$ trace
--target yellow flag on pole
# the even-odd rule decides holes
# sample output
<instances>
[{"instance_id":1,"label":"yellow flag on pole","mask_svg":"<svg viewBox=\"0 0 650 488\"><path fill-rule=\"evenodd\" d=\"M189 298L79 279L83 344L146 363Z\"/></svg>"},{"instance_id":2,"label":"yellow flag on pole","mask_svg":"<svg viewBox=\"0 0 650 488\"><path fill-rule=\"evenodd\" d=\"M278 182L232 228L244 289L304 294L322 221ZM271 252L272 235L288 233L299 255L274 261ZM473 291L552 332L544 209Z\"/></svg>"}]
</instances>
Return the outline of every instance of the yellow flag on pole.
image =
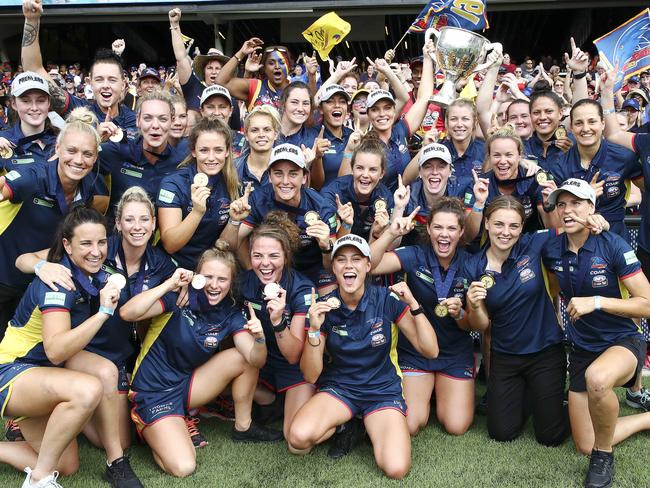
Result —
<instances>
[{"instance_id":1,"label":"yellow flag on pole","mask_svg":"<svg viewBox=\"0 0 650 488\"><path fill-rule=\"evenodd\" d=\"M335 12L331 12L324 15L317 20L302 33L304 37L318 53L322 61L327 60L329 54L333 48L343 40L351 30L351 25L347 22L339 17Z\"/></svg>"}]
</instances>

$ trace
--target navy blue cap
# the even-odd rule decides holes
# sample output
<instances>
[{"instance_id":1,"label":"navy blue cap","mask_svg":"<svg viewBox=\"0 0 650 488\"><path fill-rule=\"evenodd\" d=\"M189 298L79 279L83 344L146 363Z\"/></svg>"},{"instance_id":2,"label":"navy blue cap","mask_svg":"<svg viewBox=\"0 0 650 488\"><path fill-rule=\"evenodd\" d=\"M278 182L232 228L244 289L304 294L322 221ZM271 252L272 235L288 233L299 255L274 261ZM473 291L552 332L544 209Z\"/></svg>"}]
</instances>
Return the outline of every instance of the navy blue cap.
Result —
<instances>
[{"instance_id":1,"label":"navy blue cap","mask_svg":"<svg viewBox=\"0 0 650 488\"><path fill-rule=\"evenodd\" d=\"M633 83L640 83L640 78L637 76L633 76L629 78L628 83L632 82Z\"/></svg>"},{"instance_id":2,"label":"navy blue cap","mask_svg":"<svg viewBox=\"0 0 650 488\"><path fill-rule=\"evenodd\" d=\"M641 109L640 105L638 101L634 99L628 99L623 103L622 108L623 109L630 107L634 109L636 111L640 111Z\"/></svg>"},{"instance_id":3,"label":"navy blue cap","mask_svg":"<svg viewBox=\"0 0 650 488\"><path fill-rule=\"evenodd\" d=\"M144 69L141 73L138 78L138 80L141 80L147 77L152 77L156 79L160 82L161 80L160 74L158 72L155 68L149 67Z\"/></svg>"}]
</instances>

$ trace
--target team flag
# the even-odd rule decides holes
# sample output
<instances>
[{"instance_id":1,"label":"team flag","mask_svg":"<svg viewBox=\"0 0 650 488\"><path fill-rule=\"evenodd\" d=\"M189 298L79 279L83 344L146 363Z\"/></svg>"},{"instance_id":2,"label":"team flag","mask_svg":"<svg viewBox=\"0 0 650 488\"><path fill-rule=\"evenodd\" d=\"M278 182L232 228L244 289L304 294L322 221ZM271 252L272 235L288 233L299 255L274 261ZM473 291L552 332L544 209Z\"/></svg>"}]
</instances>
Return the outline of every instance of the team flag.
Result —
<instances>
[{"instance_id":1,"label":"team flag","mask_svg":"<svg viewBox=\"0 0 650 488\"><path fill-rule=\"evenodd\" d=\"M632 76L650 68L650 8L647 8L640 13L612 31L594 41L599 52L600 60L604 62L610 71L618 64L619 68L614 88L615 91L619 90L625 80Z\"/></svg>"},{"instance_id":2,"label":"team flag","mask_svg":"<svg viewBox=\"0 0 650 488\"><path fill-rule=\"evenodd\" d=\"M351 25L347 22L339 17L335 12L329 12L318 19L302 33L304 37L318 53L321 59L325 61L332 49L344 39L351 30Z\"/></svg>"},{"instance_id":3,"label":"team flag","mask_svg":"<svg viewBox=\"0 0 650 488\"><path fill-rule=\"evenodd\" d=\"M427 4L415 20L409 29L409 32L418 33L422 33L431 27L438 29L448 26L461 28L474 31L487 29L489 26L486 15L486 0L468 0L464 1L456 0L433 0Z\"/></svg>"}]
</instances>

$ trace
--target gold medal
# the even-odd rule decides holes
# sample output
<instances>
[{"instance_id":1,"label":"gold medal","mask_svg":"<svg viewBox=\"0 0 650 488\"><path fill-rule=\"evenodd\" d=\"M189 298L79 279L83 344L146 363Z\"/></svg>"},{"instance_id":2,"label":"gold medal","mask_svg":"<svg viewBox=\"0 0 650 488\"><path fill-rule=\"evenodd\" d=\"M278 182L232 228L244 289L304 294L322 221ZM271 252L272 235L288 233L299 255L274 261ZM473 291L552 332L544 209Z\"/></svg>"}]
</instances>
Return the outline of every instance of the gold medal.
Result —
<instances>
[{"instance_id":1,"label":"gold medal","mask_svg":"<svg viewBox=\"0 0 650 488\"><path fill-rule=\"evenodd\" d=\"M546 183L549 179L549 176L547 172L543 171L538 171L535 176L537 183L542 184Z\"/></svg>"},{"instance_id":2,"label":"gold medal","mask_svg":"<svg viewBox=\"0 0 650 488\"><path fill-rule=\"evenodd\" d=\"M126 285L127 281L125 277L122 274L118 273L114 273L108 277L107 283L112 283L118 290L122 290Z\"/></svg>"},{"instance_id":3,"label":"gold medal","mask_svg":"<svg viewBox=\"0 0 650 488\"><path fill-rule=\"evenodd\" d=\"M7 148L5 149L0 149L0 158L4 159L8 159L12 157L13 156L13 152L11 148Z\"/></svg>"},{"instance_id":4,"label":"gold medal","mask_svg":"<svg viewBox=\"0 0 650 488\"><path fill-rule=\"evenodd\" d=\"M276 283L269 283L265 285L263 293L264 293L264 296L271 299L278 298L278 297L280 293L280 285Z\"/></svg>"},{"instance_id":5,"label":"gold medal","mask_svg":"<svg viewBox=\"0 0 650 488\"><path fill-rule=\"evenodd\" d=\"M385 200L383 199L379 199L374 202L374 208L375 212L379 212L383 211L387 209L387 204Z\"/></svg>"},{"instance_id":6,"label":"gold medal","mask_svg":"<svg viewBox=\"0 0 650 488\"><path fill-rule=\"evenodd\" d=\"M309 211L305 213L304 218L305 223L309 226L313 225L313 224L317 223L320 218L319 214L315 211Z\"/></svg>"},{"instance_id":7,"label":"gold medal","mask_svg":"<svg viewBox=\"0 0 650 488\"><path fill-rule=\"evenodd\" d=\"M447 316L449 312L448 311L448 307L443 304L439 304L434 308L434 312L436 316L441 318Z\"/></svg>"},{"instance_id":8,"label":"gold medal","mask_svg":"<svg viewBox=\"0 0 650 488\"><path fill-rule=\"evenodd\" d=\"M326 301L327 305L328 305L333 309L338 309L341 305L341 304L340 300L336 297L332 296L333 297L329 297Z\"/></svg>"},{"instance_id":9,"label":"gold medal","mask_svg":"<svg viewBox=\"0 0 650 488\"><path fill-rule=\"evenodd\" d=\"M208 186L209 178L205 173L199 172L194 176L193 181L194 185L198 186L199 187L204 187Z\"/></svg>"},{"instance_id":10,"label":"gold medal","mask_svg":"<svg viewBox=\"0 0 650 488\"><path fill-rule=\"evenodd\" d=\"M121 128L117 127L117 129L116 133L109 137L109 140L113 142L118 143L122 141L123 137L123 132Z\"/></svg>"},{"instance_id":11,"label":"gold medal","mask_svg":"<svg viewBox=\"0 0 650 488\"><path fill-rule=\"evenodd\" d=\"M191 285L194 289L199 290L203 289L206 285L207 281L206 277L200 274L195 274L192 279L191 284Z\"/></svg>"},{"instance_id":12,"label":"gold medal","mask_svg":"<svg viewBox=\"0 0 650 488\"><path fill-rule=\"evenodd\" d=\"M565 138L567 137L567 133L566 129L562 126L559 126L556 130L554 134L555 138L557 139L561 138Z\"/></svg>"},{"instance_id":13,"label":"gold medal","mask_svg":"<svg viewBox=\"0 0 650 488\"><path fill-rule=\"evenodd\" d=\"M483 284L486 289L489 289L493 287L495 283L495 280L493 276L488 274L485 274L480 277L481 284L482 282Z\"/></svg>"}]
</instances>

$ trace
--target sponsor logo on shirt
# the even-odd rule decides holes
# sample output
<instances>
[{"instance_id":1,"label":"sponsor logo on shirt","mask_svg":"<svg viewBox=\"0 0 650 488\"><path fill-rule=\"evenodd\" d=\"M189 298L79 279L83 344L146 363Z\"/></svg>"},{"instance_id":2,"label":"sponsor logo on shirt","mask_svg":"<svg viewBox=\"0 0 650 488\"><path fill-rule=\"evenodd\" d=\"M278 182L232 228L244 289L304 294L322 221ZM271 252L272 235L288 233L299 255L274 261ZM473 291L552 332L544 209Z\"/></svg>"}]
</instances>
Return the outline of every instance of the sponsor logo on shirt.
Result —
<instances>
[{"instance_id":1,"label":"sponsor logo on shirt","mask_svg":"<svg viewBox=\"0 0 650 488\"><path fill-rule=\"evenodd\" d=\"M53 305L64 306L65 302L66 294L59 292L46 292L44 299L44 305Z\"/></svg>"},{"instance_id":2,"label":"sponsor logo on shirt","mask_svg":"<svg viewBox=\"0 0 650 488\"><path fill-rule=\"evenodd\" d=\"M32 202L37 205L46 207L50 208L54 208L54 203L42 198L35 197Z\"/></svg>"},{"instance_id":3,"label":"sponsor logo on shirt","mask_svg":"<svg viewBox=\"0 0 650 488\"><path fill-rule=\"evenodd\" d=\"M376 334L371 337L371 347L378 347L385 344L386 342L386 337L382 334Z\"/></svg>"},{"instance_id":4,"label":"sponsor logo on shirt","mask_svg":"<svg viewBox=\"0 0 650 488\"><path fill-rule=\"evenodd\" d=\"M524 266L530 262L530 257L527 255L523 255L516 264L516 268L520 268Z\"/></svg>"},{"instance_id":5,"label":"sponsor logo on shirt","mask_svg":"<svg viewBox=\"0 0 650 488\"><path fill-rule=\"evenodd\" d=\"M529 268L523 268L519 273L521 282L524 283L531 280L532 279L536 276L534 272Z\"/></svg>"},{"instance_id":6,"label":"sponsor logo on shirt","mask_svg":"<svg viewBox=\"0 0 650 488\"><path fill-rule=\"evenodd\" d=\"M141 179L143 177L143 173L130 170L125 168L121 168L120 172L125 175Z\"/></svg>"},{"instance_id":7,"label":"sponsor logo on shirt","mask_svg":"<svg viewBox=\"0 0 650 488\"><path fill-rule=\"evenodd\" d=\"M595 288L605 287L608 285L608 281L607 276L603 275L597 275L592 278L592 287Z\"/></svg>"},{"instance_id":8,"label":"sponsor logo on shirt","mask_svg":"<svg viewBox=\"0 0 650 488\"><path fill-rule=\"evenodd\" d=\"M12 170L5 175L5 178L10 181L14 181L21 177L20 173L14 170Z\"/></svg>"},{"instance_id":9,"label":"sponsor logo on shirt","mask_svg":"<svg viewBox=\"0 0 650 488\"><path fill-rule=\"evenodd\" d=\"M629 251L623 254L624 257L626 265L629 265L633 264L638 263L638 260L636 255L634 251Z\"/></svg>"},{"instance_id":10,"label":"sponsor logo on shirt","mask_svg":"<svg viewBox=\"0 0 650 488\"><path fill-rule=\"evenodd\" d=\"M218 344L218 341L217 337L211 336L207 336L204 340L204 347L209 348L216 348Z\"/></svg>"},{"instance_id":11,"label":"sponsor logo on shirt","mask_svg":"<svg viewBox=\"0 0 650 488\"><path fill-rule=\"evenodd\" d=\"M160 189L158 199L159 197L159 200L165 203L171 204L173 201L175 196L174 193L164 189Z\"/></svg>"},{"instance_id":12,"label":"sponsor logo on shirt","mask_svg":"<svg viewBox=\"0 0 650 488\"><path fill-rule=\"evenodd\" d=\"M345 331L346 324L342 324L344 325L332 326L332 332L338 335L343 337L347 337L348 333L346 329Z\"/></svg>"}]
</instances>

